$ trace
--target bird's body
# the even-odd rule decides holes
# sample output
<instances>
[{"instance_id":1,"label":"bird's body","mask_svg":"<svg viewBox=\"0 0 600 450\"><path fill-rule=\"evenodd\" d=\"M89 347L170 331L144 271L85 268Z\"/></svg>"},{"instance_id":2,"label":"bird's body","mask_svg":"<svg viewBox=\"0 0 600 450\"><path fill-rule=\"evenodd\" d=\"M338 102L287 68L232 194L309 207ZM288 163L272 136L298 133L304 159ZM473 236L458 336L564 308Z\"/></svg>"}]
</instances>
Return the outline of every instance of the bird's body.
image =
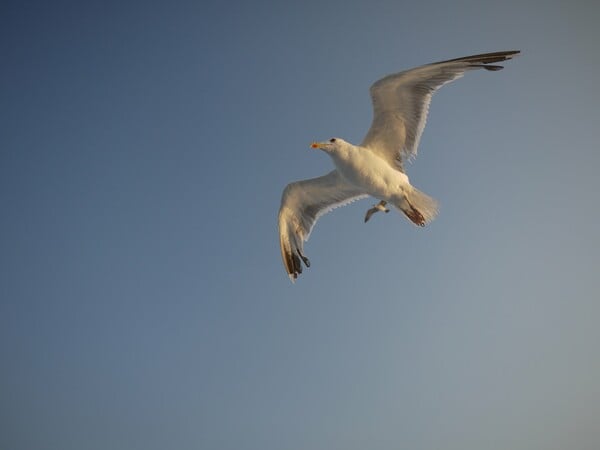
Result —
<instances>
[{"instance_id":1,"label":"bird's body","mask_svg":"<svg viewBox=\"0 0 600 450\"><path fill-rule=\"evenodd\" d=\"M423 226L434 218L437 213L437 202L412 186L407 175L390 164L368 148L351 144L339 138L332 138L335 144L334 151L325 150L331 157L338 172L345 182L352 186L358 191L381 200L380 205L390 203L405 214L412 222L419 226ZM322 143L320 148L327 147ZM376 206L377 211L383 209Z\"/></svg>"},{"instance_id":2,"label":"bird's body","mask_svg":"<svg viewBox=\"0 0 600 450\"><path fill-rule=\"evenodd\" d=\"M284 189L279 215L279 230L281 251L285 269L293 282L302 271L302 261L307 267L311 264L303 253L303 241L308 240L311 230L320 216L335 208L368 196L376 197L380 202L366 212L365 223L377 211L389 211L384 205L391 203L416 225L423 226L433 220L437 213L437 202L410 184L409 178L404 171L404 160L416 156L420 138L425 125L430 101L434 92L445 84L463 76L466 71L475 69L500 70L502 66L490 64L511 59L519 51L508 51L476 55L430 64L382 78L371 86L370 90L374 111L373 122L361 145L354 145L339 138L332 138L326 142L312 143L311 148L320 149L330 155L336 169L321 177L291 183Z\"/></svg>"},{"instance_id":3,"label":"bird's body","mask_svg":"<svg viewBox=\"0 0 600 450\"><path fill-rule=\"evenodd\" d=\"M340 151L329 153L337 170L345 180L370 196L392 202L392 199L404 195L411 187L407 175L391 166L385 161L367 148L348 143L339 138L335 138L340 147Z\"/></svg>"}]
</instances>

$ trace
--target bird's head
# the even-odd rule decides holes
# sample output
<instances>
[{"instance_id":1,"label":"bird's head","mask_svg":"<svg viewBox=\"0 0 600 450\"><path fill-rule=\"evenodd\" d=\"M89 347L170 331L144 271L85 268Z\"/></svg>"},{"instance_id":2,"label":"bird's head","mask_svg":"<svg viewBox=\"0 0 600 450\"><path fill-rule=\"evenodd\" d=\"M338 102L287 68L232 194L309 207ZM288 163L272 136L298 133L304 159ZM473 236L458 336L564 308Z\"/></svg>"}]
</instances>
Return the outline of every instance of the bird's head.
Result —
<instances>
[{"instance_id":1,"label":"bird's head","mask_svg":"<svg viewBox=\"0 0 600 450\"><path fill-rule=\"evenodd\" d=\"M310 147L314 149L320 149L328 153L335 153L347 143L343 139L339 138L332 138L327 141L321 142L315 142L311 143Z\"/></svg>"}]
</instances>

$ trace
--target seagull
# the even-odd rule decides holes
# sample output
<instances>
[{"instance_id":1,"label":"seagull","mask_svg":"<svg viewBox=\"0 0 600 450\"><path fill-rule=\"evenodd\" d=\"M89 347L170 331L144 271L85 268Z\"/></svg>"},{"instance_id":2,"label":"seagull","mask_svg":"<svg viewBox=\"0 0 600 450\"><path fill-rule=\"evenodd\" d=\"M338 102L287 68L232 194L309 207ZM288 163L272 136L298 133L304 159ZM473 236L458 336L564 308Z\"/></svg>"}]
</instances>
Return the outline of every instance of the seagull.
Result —
<instances>
[{"instance_id":1,"label":"seagull","mask_svg":"<svg viewBox=\"0 0 600 450\"><path fill-rule=\"evenodd\" d=\"M437 215L438 207L437 201L411 185L404 169L404 162L416 156L420 138L424 129L432 95L442 86L463 76L467 71L477 69L497 71L504 67L495 63L510 60L521 52L517 50L512 50L474 55L429 64L386 76L373 84L370 88L373 111L373 119L370 129L360 145L354 145L338 137L334 137L324 142L313 142L309 147L324 151L333 161L336 168L324 176L293 182L287 185L283 192L278 218L280 245L284 266L291 281L295 281L302 272L302 263L310 268L310 261L304 254L303 242L307 241L316 222L320 217L334 209L369 196L381 201L366 212L364 222L368 221L375 212L383 211L388 212L386 205L390 203L407 217L413 224L422 227L431 222Z\"/></svg>"}]
</instances>

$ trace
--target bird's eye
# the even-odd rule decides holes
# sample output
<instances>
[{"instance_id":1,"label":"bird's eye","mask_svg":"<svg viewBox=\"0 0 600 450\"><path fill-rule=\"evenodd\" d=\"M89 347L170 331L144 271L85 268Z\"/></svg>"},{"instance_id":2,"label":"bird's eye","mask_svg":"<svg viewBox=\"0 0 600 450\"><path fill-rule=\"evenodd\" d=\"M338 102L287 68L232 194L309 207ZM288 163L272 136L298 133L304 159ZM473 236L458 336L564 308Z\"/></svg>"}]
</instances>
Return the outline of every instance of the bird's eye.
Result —
<instances>
[{"instance_id":1,"label":"bird's eye","mask_svg":"<svg viewBox=\"0 0 600 450\"><path fill-rule=\"evenodd\" d=\"M336 139L334 138L332 138L328 141L331 143L335 143L336 141Z\"/></svg>"}]
</instances>

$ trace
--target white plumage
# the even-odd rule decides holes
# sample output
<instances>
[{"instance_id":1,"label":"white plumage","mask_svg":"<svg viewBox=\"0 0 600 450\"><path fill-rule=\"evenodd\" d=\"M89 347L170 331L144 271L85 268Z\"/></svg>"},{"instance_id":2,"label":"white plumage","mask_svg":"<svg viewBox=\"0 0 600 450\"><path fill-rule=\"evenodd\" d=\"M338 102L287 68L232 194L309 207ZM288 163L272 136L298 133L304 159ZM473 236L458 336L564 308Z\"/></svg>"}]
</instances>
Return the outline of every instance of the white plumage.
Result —
<instances>
[{"instance_id":1,"label":"white plumage","mask_svg":"<svg viewBox=\"0 0 600 450\"><path fill-rule=\"evenodd\" d=\"M441 86L463 76L466 71L476 69L499 70L504 67L492 64L507 60L517 55L520 51L504 51L470 56L426 65L387 76L374 83L370 89L374 113L371 127L360 146L356 146L338 138L331 138L328 142L313 143L310 147L322 149L332 158L336 169L324 176L290 183L283 192L279 216L279 230L281 251L284 265L290 278L293 282L302 271L302 261L308 268L310 264L304 253L303 246L319 217L335 208L368 196L382 200L366 213L365 222L377 211L386 210L385 205L389 202L402 212L416 225L423 226L435 218L437 211L437 202L411 185L404 171L404 160L416 156L421 135L425 126L431 97Z\"/></svg>"}]
</instances>

